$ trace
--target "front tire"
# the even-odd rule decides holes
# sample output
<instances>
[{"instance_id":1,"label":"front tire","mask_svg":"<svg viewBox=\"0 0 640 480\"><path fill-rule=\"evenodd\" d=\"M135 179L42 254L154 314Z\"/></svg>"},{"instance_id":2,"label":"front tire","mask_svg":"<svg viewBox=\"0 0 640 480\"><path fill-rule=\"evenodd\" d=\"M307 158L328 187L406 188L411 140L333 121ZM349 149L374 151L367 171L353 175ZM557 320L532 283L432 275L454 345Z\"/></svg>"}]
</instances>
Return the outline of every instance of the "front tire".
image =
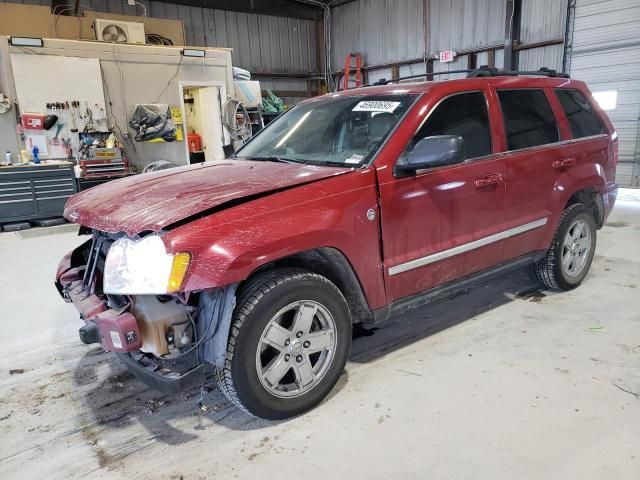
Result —
<instances>
[{"instance_id":1,"label":"front tire","mask_svg":"<svg viewBox=\"0 0 640 480\"><path fill-rule=\"evenodd\" d=\"M351 319L346 300L338 288L325 277L301 269L287 268L264 272L248 282L239 292L230 331L224 368L217 370L218 383L225 396L238 407L256 417L273 420L289 418L305 412L317 405L333 388L344 369L351 345Z\"/></svg>"},{"instance_id":2,"label":"front tire","mask_svg":"<svg viewBox=\"0 0 640 480\"><path fill-rule=\"evenodd\" d=\"M596 225L591 211L582 202L571 205L565 209L562 215L551 245L545 257L534 265L534 270L537 278L542 285L547 288L561 290L570 290L580 285L588 273L595 252L596 242Z\"/></svg>"}]
</instances>

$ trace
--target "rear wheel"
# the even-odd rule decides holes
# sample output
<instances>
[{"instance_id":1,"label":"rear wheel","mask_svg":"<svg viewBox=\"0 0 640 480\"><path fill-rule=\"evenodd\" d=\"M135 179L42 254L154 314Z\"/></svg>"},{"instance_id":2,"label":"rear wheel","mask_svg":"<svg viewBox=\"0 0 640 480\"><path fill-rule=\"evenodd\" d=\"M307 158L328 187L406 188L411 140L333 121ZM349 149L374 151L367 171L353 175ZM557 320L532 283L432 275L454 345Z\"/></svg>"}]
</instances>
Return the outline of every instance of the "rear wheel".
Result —
<instances>
[{"instance_id":1,"label":"rear wheel","mask_svg":"<svg viewBox=\"0 0 640 480\"><path fill-rule=\"evenodd\" d=\"M561 217L558 228L546 256L535 265L536 276L543 286L553 289L569 290L578 286L588 273L595 252L596 240L596 225L591 211L583 203L577 203L566 208Z\"/></svg>"},{"instance_id":2,"label":"rear wheel","mask_svg":"<svg viewBox=\"0 0 640 480\"><path fill-rule=\"evenodd\" d=\"M318 404L334 386L344 368L351 345L351 320L346 301L337 287L324 277L304 270L288 268L271 271L252 279L240 292L232 323L224 368L217 372L220 387L229 400L252 415L267 419L283 419L303 413Z\"/></svg>"}]
</instances>

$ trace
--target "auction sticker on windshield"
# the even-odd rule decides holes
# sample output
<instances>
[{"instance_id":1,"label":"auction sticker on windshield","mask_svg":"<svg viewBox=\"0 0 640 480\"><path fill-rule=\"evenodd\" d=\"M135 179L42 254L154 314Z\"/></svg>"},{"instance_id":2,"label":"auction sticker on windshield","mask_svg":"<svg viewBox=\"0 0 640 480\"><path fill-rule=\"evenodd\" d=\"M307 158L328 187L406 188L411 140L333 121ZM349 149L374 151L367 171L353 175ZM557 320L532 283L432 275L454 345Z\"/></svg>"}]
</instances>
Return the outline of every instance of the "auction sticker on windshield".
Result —
<instances>
[{"instance_id":1,"label":"auction sticker on windshield","mask_svg":"<svg viewBox=\"0 0 640 480\"><path fill-rule=\"evenodd\" d=\"M350 164L356 164L361 162L364 158L364 156L356 154L354 154L350 157L346 159L345 158L345 163Z\"/></svg>"},{"instance_id":2,"label":"auction sticker on windshield","mask_svg":"<svg viewBox=\"0 0 640 480\"><path fill-rule=\"evenodd\" d=\"M391 113L402 103L395 101L360 101L351 111L377 112L386 112Z\"/></svg>"}]
</instances>

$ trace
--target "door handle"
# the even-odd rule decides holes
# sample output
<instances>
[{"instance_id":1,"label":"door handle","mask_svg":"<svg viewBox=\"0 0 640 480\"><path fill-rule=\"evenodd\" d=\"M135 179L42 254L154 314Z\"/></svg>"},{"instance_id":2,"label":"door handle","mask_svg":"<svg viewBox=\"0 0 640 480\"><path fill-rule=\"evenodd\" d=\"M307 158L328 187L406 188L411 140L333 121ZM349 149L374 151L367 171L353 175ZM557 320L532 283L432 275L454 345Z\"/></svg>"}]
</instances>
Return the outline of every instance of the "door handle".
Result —
<instances>
[{"instance_id":1,"label":"door handle","mask_svg":"<svg viewBox=\"0 0 640 480\"><path fill-rule=\"evenodd\" d=\"M575 165L575 159L573 158L564 158L566 159L557 160L552 163L553 168L557 170L560 170L567 169Z\"/></svg>"},{"instance_id":2,"label":"door handle","mask_svg":"<svg viewBox=\"0 0 640 480\"><path fill-rule=\"evenodd\" d=\"M501 173L494 173L483 177L475 179L474 183L475 187L479 189L499 185L502 181L503 177Z\"/></svg>"}]
</instances>

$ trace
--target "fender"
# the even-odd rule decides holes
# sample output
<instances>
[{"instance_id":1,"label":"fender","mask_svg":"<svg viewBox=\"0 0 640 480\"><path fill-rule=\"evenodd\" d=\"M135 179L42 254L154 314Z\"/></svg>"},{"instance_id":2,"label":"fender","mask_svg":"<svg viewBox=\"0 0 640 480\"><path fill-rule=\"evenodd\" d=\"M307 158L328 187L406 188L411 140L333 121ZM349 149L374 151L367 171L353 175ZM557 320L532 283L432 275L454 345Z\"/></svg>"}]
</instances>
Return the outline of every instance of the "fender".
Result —
<instances>
[{"instance_id":1,"label":"fender","mask_svg":"<svg viewBox=\"0 0 640 480\"><path fill-rule=\"evenodd\" d=\"M593 190L601 196L606 194L607 190L607 183L602 164L584 163L569 169L559 175L553 189L552 198L552 204L559 206L551 214L544 237L544 244L539 247L545 249L549 247L554 235L561 215L570 199L578 192L589 189Z\"/></svg>"},{"instance_id":2,"label":"fender","mask_svg":"<svg viewBox=\"0 0 640 480\"><path fill-rule=\"evenodd\" d=\"M348 175L341 175L242 204L169 230L163 236L168 253L189 252L193 258L181 290L186 292L209 289L243 281L259 268L279 260L304 252L328 247L336 249L346 257L360 282L370 310L386 305L379 237L377 195L374 170L367 168ZM376 213L373 221L366 217L370 209Z\"/></svg>"}]
</instances>

